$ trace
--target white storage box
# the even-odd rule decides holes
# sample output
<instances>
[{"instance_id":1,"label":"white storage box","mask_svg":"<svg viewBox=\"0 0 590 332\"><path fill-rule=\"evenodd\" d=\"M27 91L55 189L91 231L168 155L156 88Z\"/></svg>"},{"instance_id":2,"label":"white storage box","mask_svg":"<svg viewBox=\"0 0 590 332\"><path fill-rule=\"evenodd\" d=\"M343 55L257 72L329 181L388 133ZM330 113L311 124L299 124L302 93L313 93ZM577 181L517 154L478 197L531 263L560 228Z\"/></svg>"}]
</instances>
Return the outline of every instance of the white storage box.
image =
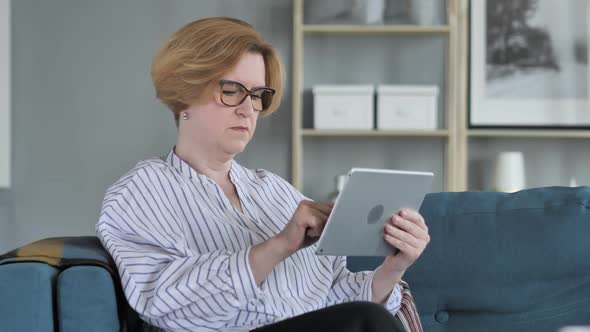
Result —
<instances>
[{"instance_id":1,"label":"white storage box","mask_svg":"<svg viewBox=\"0 0 590 332\"><path fill-rule=\"evenodd\" d=\"M317 85L312 88L313 93L314 115L314 128L319 129L353 129L364 130L373 129L374 125L374 93L375 89L373 85Z\"/></svg>"},{"instance_id":2,"label":"white storage box","mask_svg":"<svg viewBox=\"0 0 590 332\"><path fill-rule=\"evenodd\" d=\"M437 129L437 99L439 91L438 86L424 85L418 85L414 86L404 85L380 85L377 89L377 129Z\"/></svg>"}]
</instances>

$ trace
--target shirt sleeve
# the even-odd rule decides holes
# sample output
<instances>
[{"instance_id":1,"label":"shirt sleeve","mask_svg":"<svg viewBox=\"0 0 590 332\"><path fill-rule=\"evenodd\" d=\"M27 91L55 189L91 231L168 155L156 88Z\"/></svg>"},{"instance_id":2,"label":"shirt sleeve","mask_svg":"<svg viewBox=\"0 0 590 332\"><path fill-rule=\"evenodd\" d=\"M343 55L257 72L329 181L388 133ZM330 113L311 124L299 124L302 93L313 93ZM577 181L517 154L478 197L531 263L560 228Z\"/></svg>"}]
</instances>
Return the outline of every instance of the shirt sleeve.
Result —
<instances>
[{"instance_id":1,"label":"shirt sleeve","mask_svg":"<svg viewBox=\"0 0 590 332\"><path fill-rule=\"evenodd\" d=\"M334 260L334 276L333 283L328 295L328 305L332 305L345 302L354 301L372 301L372 284L374 271L352 272L346 268L346 257L338 256ZM400 308L402 299L400 285L396 284L391 293L384 303L385 308L392 314L396 314Z\"/></svg>"},{"instance_id":2,"label":"shirt sleeve","mask_svg":"<svg viewBox=\"0 0 590 332\"><path fill-rule=\"evenodd\" d=\"M176 233L161 220L148 219L138 211L146 207L125 189L107 193L96 228L97 235L116 263L124 292L132 308L151 324L163 328L189 330L222 330L227 324L249 300L260 296L260 290L256 284L248 259L250 247L234 252L220 250L200 253L187 248L181 235Z\"/></svg>"}]
</instances>

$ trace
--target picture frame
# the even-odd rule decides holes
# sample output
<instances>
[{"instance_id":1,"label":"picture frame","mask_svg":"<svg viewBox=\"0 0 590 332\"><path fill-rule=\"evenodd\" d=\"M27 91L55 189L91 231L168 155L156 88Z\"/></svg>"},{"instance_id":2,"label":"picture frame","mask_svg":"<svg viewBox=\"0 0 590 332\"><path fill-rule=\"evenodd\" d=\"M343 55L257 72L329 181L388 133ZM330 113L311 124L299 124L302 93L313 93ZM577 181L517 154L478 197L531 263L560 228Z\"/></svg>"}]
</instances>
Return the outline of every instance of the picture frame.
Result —
<instances>
[{"instance_id":1,"label":"picture frame","mask_svg":"<svg viewBox=\"0 0 590 332\"><path fill-rule=\"evenodd\" d=\"M468 118L470 128L545 128L568 129L590 128L590 72L588 64L588 45L590 41L590 3L585 0L558 1L546 0L470 0L469 71L469 111Z\"/></svg>"},{"instance_id":2,"label":"picture frame","mask_svg":"<svg viewBox=\"0 0 590 332\"><path fill-rule=\"evenodd\" d=\"M11 178L10 170L11 160L11 24L10 15L11 11L10 0L0 0L0 189L9 188L11 184L10 182Z\"/></svg>"}]
</instances>

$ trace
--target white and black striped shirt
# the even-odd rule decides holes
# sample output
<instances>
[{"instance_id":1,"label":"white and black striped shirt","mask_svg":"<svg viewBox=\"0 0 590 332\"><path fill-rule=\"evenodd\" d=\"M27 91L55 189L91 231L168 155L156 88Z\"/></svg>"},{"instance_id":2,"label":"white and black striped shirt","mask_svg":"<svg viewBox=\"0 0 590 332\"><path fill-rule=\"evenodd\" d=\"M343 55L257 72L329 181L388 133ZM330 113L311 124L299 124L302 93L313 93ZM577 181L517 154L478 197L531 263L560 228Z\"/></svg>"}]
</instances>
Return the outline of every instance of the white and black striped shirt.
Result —
<instances>
[{"instance_id":1,"label":"white and black striped shirt","mask_svg":"<svg viewBox=\"0 0 590 332\"><path fill-rule=\"evenodd\" d=\"M372 272L352 273L346 269L346 257L315 256L313 246L300 250L276 266L260 286L256 285L247 257L251 247L268 239L280 232L288 222L304 196L279 176L264 170L249 170L232 161L230 177L239 195L242 211L236 209L216 183L206 176L198 173L176 155L173 148L166 157L142 161L107 190L96 229L98 236L117 264L125 294L132 307L149 323L167 330L212 331L244 331L334 304L357 300L371 301ZM396 285L385 306L393 315L399 308L401 299L400 286Z\"/></svg>"}]
</instances>

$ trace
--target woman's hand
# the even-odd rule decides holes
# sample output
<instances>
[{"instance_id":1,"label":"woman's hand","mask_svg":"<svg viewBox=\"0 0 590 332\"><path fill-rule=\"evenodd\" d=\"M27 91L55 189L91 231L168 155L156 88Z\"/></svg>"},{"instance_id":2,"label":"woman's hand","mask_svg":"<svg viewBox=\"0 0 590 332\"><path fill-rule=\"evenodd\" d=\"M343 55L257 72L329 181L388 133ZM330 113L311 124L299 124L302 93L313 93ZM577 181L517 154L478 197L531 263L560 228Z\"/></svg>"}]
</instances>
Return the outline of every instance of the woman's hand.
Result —
<instances>
[{"instance_id":1,"label":"woman's hand","mask_svg":"<svg viewBox=\"0 0 590 332\"><path fill-rule=\"evenodd\" d=\"M394 287L401 279L407 268L413 264L422 253L430 240L427 227L422 216L414 210L408 209L403 209L395 215L391 217L390 222L385 225L385 232L384 237L385 241L399 250L396 254L387 256L381 266L375 270L372 286L372 302L377 303L383 303L390 295Z\"/></svg>"},{"instance_id":2,"label":"woman's hand","mask_svg":"<svg viewBox=\"0 0 590 332\"><path fill-rule=\"evenodd\" d=\"M300 203L291 219L282 231L276 237L281 246L285 250L285 254L288 256L300 249L308 246L316 242L319 238L334 204L331 202L316 202L304 200Z\"/></svg>"},{"instance_id":3,"label":"woman's hand","mask_svg":"<svg viewBox=\"0 0 590 332\"><path fill-rule=\"evenodd\" d=\"M403 209L390 218L390 223L386 224L384 237L385 241L399 250L395 255L388 256L383 263L385 270L395 273L401 273L400 276L406 271L406 269L414 263L422 253L430 240L428 229L423 218L417 211L410 209Z\"/></svg>"},{"instance_id":4,"label":"woman's hand","mask_svg":"<svg viewBox=\"0 0 590 332\"><path fill-rule=\"evenodd\" d=\"M257 285L260 285L276 265L291 255L298 250L314 243L318 239L322 232L328 217L333 207L333 203L324 203L309 201L301 201L291 219L280 233L268 240L253 246L249 254L250 265Z\"/></svg>"}]
</instances>

